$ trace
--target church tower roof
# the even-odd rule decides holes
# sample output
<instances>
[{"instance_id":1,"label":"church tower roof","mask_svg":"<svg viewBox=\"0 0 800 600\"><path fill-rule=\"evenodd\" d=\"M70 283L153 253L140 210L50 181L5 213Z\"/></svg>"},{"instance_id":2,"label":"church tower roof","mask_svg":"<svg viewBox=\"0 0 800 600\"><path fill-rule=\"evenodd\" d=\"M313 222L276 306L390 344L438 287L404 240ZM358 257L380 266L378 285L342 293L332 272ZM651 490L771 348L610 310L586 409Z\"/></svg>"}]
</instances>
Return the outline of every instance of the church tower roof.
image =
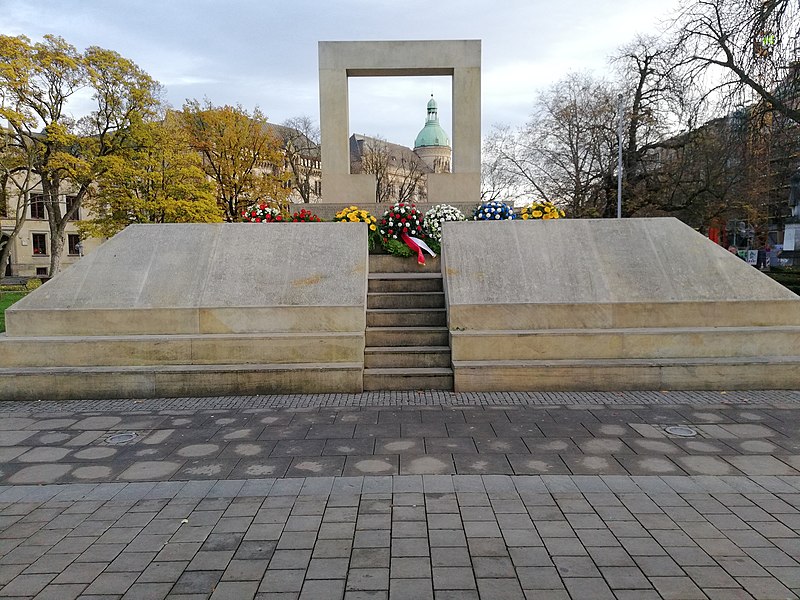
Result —
<instances>
[{"instance_id":1,"label":"church tower roof","mask_svg":"<svg viewBox=\"0 0 800 600\"><path fill-rule=\"evenodd\" d=\"M439 124L438 113L438 106L432 94L427 106L427 118L424 126L417 136L415 142L415 148L435 146L446 147L450 147L450 142L448 136Z\"/></svg>"}]
</instances>

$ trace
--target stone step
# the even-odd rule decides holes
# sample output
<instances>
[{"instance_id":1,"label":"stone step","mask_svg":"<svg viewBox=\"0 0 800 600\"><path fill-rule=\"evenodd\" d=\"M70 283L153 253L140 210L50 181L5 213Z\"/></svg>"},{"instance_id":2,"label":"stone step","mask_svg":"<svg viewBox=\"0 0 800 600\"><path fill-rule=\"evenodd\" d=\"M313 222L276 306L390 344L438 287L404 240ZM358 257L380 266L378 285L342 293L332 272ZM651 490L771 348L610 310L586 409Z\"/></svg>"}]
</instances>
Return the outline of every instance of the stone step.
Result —
<instances>
[{"instance_id":1,"label":"stone step","mask_svg":"<svg viewBox=\"0 0 800 600\"><path fill-rule=\"evenodd\" d=\"M367 327L365 343L367 347L424 346L449 346L449 333L446 327Z\"/></svg>"},{"instance_id":2,"label":"stone step","mask_svg":"<svg viewBox=\"0 0 800 600\"><path fill-rule=\"evenodd\" d=\"M367 309L380 308L441 308L445 306L445 300L443 292L395 292L387 293L367 293Z\"/></svg>"},{"instance_id":3,"label":"stone step","mask_svg":"<svg viewBox=\"0 0 800 600\"><path fill-rule=\"evenodd\" d=\"M621 359L664 358L676 357L703 358L742 356L778 356L787 354L800 346L800 326L772 326L768 327L679 327L657 328L577 329L561 329L518 331L452 331L451 340L454 361L502 360Z\"/></svg>"},{"instance_id":4,"label":"stone step","mask_svg":"<svg viewBox=\"0 0 800 600\"><path fill-rule=\"evenodd\" d=\"M478 298L471 299L469 304L458 302L469 286L461 282L461 290L448 280L450 286L448 312L450 327L468 330L484 330L489 322L494 330L531 330L580 328L593 329L706 327L751 327L800 326L800 303L799 299L756 300L721 300L695 301L575 303L570 302L498 303L496 298L491 304L481 303ZM767 277L751 267L752 272L761 277Z\"/></svg>"},{"instance_id":5,"label":"stone step","mask_svg":"<svg viewBox=\"0 0 800 600\"><path fill-rule=\"evenodd\" d=\"M369 254L369 273L424 273L441 272L440 256L434 257L426 256L426 261L425 265L419 265L415 257L402 258L390 255Z\"/></svg>"},{"instance_id":6,"label":"stone step","mask_svg":"<svg viewBox=\"0 0 800 600\"><path fill-rule=\"evenodd\" d=\"M368 280L368 292L443 292L443 282L441 273L370 273Z\"/></svg>"},{"instance_id":7,"label":"stone step","mask_svg":"<svg viewBox=\"0 0 800 600\"><path fill-rule=\"evenodd\" d=\"M668 390L796 389L800 384L800 356L714 358L608 359L586 360L519 360L453 361L455 392L527 391Z\"/></svg>"},{"instance_id":8,"label":"stone step","mask_svg":"<svg viewBox=\"0 0 800 600\"><path fill-rule=\"evenodd\" d=\"M363 362L345 363L263 364L241 365L183 365L90 367L0 368L0 400L42 400L188 397L245 395L327 393L360 393L363 389Z\"/></svg>"},{"instance_id":9,"label":"stone step","mask_svg":"<svg viewBox=\"0 0 800 600\"><path fill-rule=\"evenodd\" d=\"M366 347L364 355L364 368L426 368L430 367L443 368L450 368L451 364L450 348L446 346L403 346L399 347Z\"/></svg>"},{"instance_id":10,"label":"stone step","mask_svg":"<svg viewBox=\"0 0 800 600\"><path fill-rule=\"evenodd\" d=\"M445 308L419 308L417 309L371 309L367 310L366 321L367 327L398 327L402 326L413 327L446 327L447 323L447 313Z\"/></svg>"},{"instance_id":11,"label":"stone step","mask_svg":"<svg viewBox=\"0 0 800 600\"><path fill-rule=\"evenodd\" d=\"M453 370L448 368L423 368L419 369L405 368L370 368L364 370L364 391L393 390L453 390Z\"/></svg>"},{"instance_id":12,"label":"stone step","mask_svg":"<svg viewBox=\"0 0 800 600\"><path fill-rule=\"evenodd\" d=\"M177 365L238 364L252 364L354 362L362 359L364 344L364 331L347 333L336 332L166 335L82 336L14 337L0 334L0 365L7 367L52 367Z\"/></svg>"},{"instance_id":13,"label":"stone step","mask_svg":"<svg viewBox=\"0 0 800 600\"><path fill-rule=\"evenodd\" d=\"M363 330L364 324L363 287L358 304L342 305L305 305L186 307L153 308L149 307L38 309L16 307L33 294L11 306L6 312L6 333L15 337L121 335L166 335L271 333L275 330L297 332L335 331L348 332Z\"/></svg>"}]
</instances>

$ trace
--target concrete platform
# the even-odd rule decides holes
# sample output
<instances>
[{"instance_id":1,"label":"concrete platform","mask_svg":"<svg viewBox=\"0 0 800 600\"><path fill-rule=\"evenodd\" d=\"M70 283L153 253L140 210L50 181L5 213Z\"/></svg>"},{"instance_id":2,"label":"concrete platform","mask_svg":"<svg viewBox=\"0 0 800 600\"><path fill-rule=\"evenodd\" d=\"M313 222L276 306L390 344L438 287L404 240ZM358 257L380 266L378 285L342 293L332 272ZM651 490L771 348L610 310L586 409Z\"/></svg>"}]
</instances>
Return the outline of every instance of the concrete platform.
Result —
<instances>
[{"instance_id":1,"label":"concrete platform","mask_svg":"<svg viewBox=\"0 0 800 600\"><path fill-rule=\"evenodd\" d=\"M367 270L367 246L365 224L315 223L290 223L279 226L222 223L197 224L135 225L125 229L98 249L14 305L5 313L8 336L51 335L96 335L327 331L363 331Z\"/></svg>"},{"instance_id":2,"label":"concrete platform","mask_svg":"<svg viewBox=\"0 0 800 600\"><path fill-rule=\"evenodd\" d=\"M6 312L7 335L0 336L0 399L38 399L56 390L59 398L98 397L204 396L234 393L360 392L362 388L368 257L365 224L304 223L275 226L246 224L179 224L129 227L94 252L23 299Z\"/></svg>"},{"instance_id":3,"label":"concrete platform","mask_svg":"<svg viewBox=\"0 0 800 600\"><path fill-rule=\"evenodd\" d=\"M449 223L444 224L443 271L456 391L676 389L792 388L800 384L800 357L795 356L800 328L800 298L674 218L610 220L562 220L549 222Z\"/></svg>"}]
</instances>

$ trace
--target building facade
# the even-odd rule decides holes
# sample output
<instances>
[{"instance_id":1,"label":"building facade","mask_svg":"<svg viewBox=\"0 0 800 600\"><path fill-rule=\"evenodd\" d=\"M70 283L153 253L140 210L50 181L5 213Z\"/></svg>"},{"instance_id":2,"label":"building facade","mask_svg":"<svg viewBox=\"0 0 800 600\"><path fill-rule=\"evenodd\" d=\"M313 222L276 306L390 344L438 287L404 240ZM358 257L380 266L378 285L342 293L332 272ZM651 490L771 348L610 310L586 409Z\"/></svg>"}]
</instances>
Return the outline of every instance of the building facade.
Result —
<instances>
[{"instance_id":1,"label":"building facade","mask_svg":"<svg viewBox=\"0 0 800 600\"><path fill-rule=\"evenodd\" d=\"M425 124L416 137L413 149L377 138L354 133L349 139L351 174L373 174L376 179L376 203L391 203L400 201L423 202L427 201L427 175L433 173L450 173L452 152L448 136L439 124L437 104L432 95L427 105L427 116Z\"/></svg>"},{"instance_id":2,"label":"building facade","mask_svg":"<svg viewBox=\"0 0 800 600\"><path fill-rule=\"evenodd\" d=\"M11 235L17 224L16 213L16 203L13 198L13 194L7 194L5 203L0 208L0 248L10 242L11 246L3 270L3 277L49 277L51 235L44 200L40 190L33 189L25 208L26 217L17 236L11 240ZM67 225L63 256L61 262L63 269L74 263L82 256L90 252L104 240L93 238L81 240L77 225L83 209L79 209L75 216ZM71 206L74 196L67 194L61 194L60 201L62 213L66 212Z\"/></svg>"}]
</instances>

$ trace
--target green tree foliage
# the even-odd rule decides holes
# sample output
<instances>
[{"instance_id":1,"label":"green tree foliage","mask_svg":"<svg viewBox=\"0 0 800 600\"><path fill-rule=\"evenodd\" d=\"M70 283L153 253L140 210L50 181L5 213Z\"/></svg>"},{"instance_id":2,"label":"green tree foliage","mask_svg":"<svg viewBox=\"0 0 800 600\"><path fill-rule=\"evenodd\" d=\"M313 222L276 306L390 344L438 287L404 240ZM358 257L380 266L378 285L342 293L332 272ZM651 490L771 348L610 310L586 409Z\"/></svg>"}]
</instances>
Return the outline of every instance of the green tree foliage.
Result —
<instances>
[{"instance_id":1,"label":"green tree foliage","mask_svg":"<svg viewBox=\"0 0 800 600\"><path fill-rule=\"evenodd\" d=\"M213 183L204 174L200 155L190 148L186 134L174 113L168 111L163 120L141 123L132 130L131 147L127 153L109 159L107 169L98 180L97 191L86 202L92 218L80 223L82 233L87 236L110 237L131 223L222 222L222 212L216 202Z\"/></svg>"},{"instance_id":2,"label":"green tree foliage","mask_svg":"<svg viewBox=\"0 0 800 600\"><path fill-rule=\"evenodd\" d=\"M203 167L207 175L215 184L217 201L223 211L226 222L240 220L243 209L253 204L266 203L284 206L290 190L287 183L291 175L284 170L284 157L281 147L281 140L270 131L266 124L267 119L257 107L251 114L239 106L229 106L215 107L207 100L201 105L197 100L186 102L181 113L181 122L191 146L201 154Z\"/></svg>"},{"instance_id":3,"label":"green tree foliage","mask_svg":"<svg viewBox=\"0 0 800 600\"><path fill-rule=\"evenodd\" d=\"M60 37L48 35L41 42L33 43L26 37L0 36L0 114L16 144L33 157L33 171L41 185L50 230L51 276L60 271L67 223L76 215L97 179L108 171L119 157L130 152L132 129L155 114L159 85L134 63L115 52L95 47L80 52ZM69 100L80 89L91 90L94 108L88 115L78 118L68 111ZM66 191L64 185L75 195L68 211L61 210L60 195Z\"/></svg>"}]
</instances>

